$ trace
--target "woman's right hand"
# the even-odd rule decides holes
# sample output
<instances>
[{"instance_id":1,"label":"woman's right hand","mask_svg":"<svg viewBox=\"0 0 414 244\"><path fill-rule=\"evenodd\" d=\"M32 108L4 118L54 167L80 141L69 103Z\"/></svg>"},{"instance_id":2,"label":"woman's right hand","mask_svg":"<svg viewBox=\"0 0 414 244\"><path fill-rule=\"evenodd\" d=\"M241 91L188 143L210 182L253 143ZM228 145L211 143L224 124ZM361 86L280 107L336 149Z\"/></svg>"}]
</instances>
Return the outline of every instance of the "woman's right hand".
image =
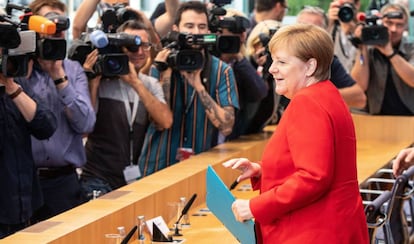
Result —
<instances>
[{"instance_id":1,"label":"woman's right hand","mask_svg":"<svg viewBox=\"0 0 414 244\"><path fill-rule=\"evenodd\" d=\"M252 162L246 158L236 158L227 161L222 164L223 166L227 168L231 167L233 169L237 169L241 171L241 175L238 177L237 181L239 182L252 177L260 177L261 173L261 168L260 164Z\"/></svg>"}]
</instances>

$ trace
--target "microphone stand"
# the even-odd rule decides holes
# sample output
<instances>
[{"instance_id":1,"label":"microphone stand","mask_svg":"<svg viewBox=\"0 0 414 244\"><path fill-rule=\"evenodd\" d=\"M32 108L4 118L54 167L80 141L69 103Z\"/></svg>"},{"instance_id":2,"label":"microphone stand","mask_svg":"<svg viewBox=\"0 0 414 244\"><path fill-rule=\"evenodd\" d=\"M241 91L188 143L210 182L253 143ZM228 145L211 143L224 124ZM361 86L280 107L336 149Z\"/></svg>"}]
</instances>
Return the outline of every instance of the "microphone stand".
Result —
<instances>
[{"instance_id":1,"label":"microphone stand","mask_svg":"<svg viewBox=\"0 0 414 244\"><path fill-rule=\"evenodd\" d=\"M174 232L173 236L182 236L182 235L179 231L178 225L182 217L186 214L193 203L195 199L197 196L196 192L190 199L185 206L181 212L181 214L177 221L176 221L175 225Z\"/></svg>"}]
</instances>

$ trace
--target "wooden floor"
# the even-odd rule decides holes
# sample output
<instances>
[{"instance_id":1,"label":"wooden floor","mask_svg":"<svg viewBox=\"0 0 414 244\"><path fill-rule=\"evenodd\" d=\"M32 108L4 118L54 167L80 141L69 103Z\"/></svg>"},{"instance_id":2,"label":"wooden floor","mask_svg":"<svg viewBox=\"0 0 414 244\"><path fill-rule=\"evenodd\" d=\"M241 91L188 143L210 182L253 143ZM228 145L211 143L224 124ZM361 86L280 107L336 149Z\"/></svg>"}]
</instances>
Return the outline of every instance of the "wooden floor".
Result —
<instances>
[{"instance_id":1,"label":"wooden floor","mask_svg":"<svg viewBox=\"0 0 414 244\"><path fill-rule=\"evenodd\" d=\"M176 201L182 196L190 197L194 193L199 194L191 210L191 214L199 214L199 210L205 208L205 175L207 166L211 164L216 171L227 185L231 184L237 176L237 172L223 168L221 162L236 157L246 157L252 160L260 160L263 148L276 126L265 128L269 132L245 137L233 142L225 143L173 166L117 190L43 222L39 223L0 241L2 243L62 243L66 244L83 243L105 243L104 234L116 232L116 226L124 226L128 230L135 226L137 215L144 215L147 219L159 216L167 217L168 211L167 203ZM414 140L414 117L353 115L357 137L357 148L358 178L360 182L374 174L377 170L391 160L401 149L410 145ZM191 228L182 230L187 243L239 243L211 213L206 213L205 216L191 216ZM242 191L234 191L235 197L248 198L258 193L247 191L245 184L241 183Z\"/></svg>"}]
</instances>

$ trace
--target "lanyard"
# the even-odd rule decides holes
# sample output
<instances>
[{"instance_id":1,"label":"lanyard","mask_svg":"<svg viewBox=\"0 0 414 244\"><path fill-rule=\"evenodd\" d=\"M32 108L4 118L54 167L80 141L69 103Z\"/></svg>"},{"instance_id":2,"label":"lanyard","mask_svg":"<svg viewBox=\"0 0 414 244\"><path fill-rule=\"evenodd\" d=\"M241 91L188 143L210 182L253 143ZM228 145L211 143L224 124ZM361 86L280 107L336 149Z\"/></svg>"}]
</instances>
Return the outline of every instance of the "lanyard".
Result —
<instances>
[{"instance_id":1,"label":"lanyard","mask_svg":"<svg viewBox=\"0 0 414 244\"><path fill-rule=\"evenodd\" d=\"M119 80L119 82L121 90L122 97L124 104L126 112L126 114L129 126L129 134L130 148L129 152L130 156L130 163L132 166L133 162L133 124L135 120L137 112L138 106L138 96L135 91L133 92L134 96L133 107L131 112L131 107L129 101L129 97L127 93L128 88L124 83L123 81Z\"/></svg>"}]
</instances>

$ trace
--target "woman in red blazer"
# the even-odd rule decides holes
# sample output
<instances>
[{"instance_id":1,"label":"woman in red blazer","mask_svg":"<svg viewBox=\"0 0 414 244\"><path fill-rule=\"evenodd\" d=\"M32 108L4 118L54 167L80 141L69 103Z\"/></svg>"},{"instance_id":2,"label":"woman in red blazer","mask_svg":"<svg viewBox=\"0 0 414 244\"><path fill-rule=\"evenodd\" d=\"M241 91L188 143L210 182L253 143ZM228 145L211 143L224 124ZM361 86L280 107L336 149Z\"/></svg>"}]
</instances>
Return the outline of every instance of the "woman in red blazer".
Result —
<instances>
[{"instance_id":1,"label":"woman in red blazer","mask_svg":"<svg viewBox=\"0 0 414 244\"><path fill-rule=\"evenodd\" d=\"M250 177L254 189L260 189L260 195L249 200L236 199L231 208L238 221L254 218L256 223L257 243L348 243L352 244L369 243L368 232L357 180L356 159L356 140L353 122L348 108L335 86L329 81L330 65L333 58L333 41L326 31L313 25L296 24L283 27L277 31L269 44L273 62L269 70L276 82L276 93L291 99L290 103L265 149L260 163L251 162L244 158L231 159L222 165L241 170L239 181Z\"/></svg>"}]
</instances>

